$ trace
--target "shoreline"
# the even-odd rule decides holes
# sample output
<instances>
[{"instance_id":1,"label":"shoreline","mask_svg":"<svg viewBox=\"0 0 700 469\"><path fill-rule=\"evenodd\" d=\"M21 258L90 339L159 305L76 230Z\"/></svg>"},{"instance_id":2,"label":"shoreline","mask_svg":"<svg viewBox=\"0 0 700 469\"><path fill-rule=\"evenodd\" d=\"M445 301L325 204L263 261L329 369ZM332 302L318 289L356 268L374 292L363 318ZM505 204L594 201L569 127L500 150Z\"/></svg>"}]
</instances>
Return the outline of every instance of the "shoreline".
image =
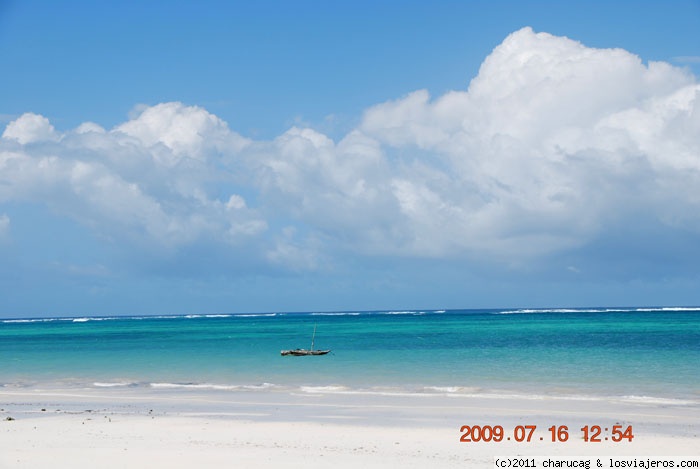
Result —
<instances>
[{"instance_id":1,"label":"shoreline","mask_svg":"<svg viewBox=\"0 0 700 469\"><path fill-rule=\"evenodd\" d=\"M211 395L244 395L250 393L277 395L290 394L311 395L366 396L466 399L509 400L537 401L542 400L584 402L617 402L623 404L641 404L671 406L700 407L700 393L689 390L672 394L665 392L632 391L623 393L592 392L588 389L564 389L560 387L552 389L539 389L533 393L533 386L492 388L480 386L417 384L385 385L366 385L360 386L344 383L319 384L315 383L302 384L296 383L278 384L266 382L251 384L238 384L210 382L158 382L119 380L106 380L102 381L79 379L71 380L65 379L56 381L24 381L0 383L0 395L15 393L23 394L42 393L80 393L122 395L155 395L159 393L177 395L186 395L194 393L207 393Z\"/></svg>"},{"instance_id":2,"label":"shoreline","mask_svg":"<svg viewBox=\"0 0 700 469\"><path fill-rule=\"evenodd\" d=\"M700 457L700 405L672 406L656 403L606 400L580 401L553 398L527 399L514 397L499 399L478 396L345 394L329 392L306 393L274 391L231 391L192 389L99 388L95 389L0 389L0 467L93 467L98 457L102 467L147 467L157 462L174 468L197 467L353 467L493 467L493 456L559 456ZM459 442L463 426L501 426L509 436L516 426L537 426L532 442ZM613 425L632 426L633 441L585 443L579 430L583 425L609 427ZM550 441L549 426L568 426L568 441Z\"/></svg>"}]
</instances>

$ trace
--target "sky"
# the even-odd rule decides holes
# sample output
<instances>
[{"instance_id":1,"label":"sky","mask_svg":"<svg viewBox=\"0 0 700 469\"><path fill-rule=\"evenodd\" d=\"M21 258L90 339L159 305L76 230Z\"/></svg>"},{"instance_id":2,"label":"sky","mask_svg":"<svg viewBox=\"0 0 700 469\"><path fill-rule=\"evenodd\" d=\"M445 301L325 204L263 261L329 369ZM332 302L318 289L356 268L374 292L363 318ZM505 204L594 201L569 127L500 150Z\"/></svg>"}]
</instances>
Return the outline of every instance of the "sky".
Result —
<instances>
[{"instance_id":1,"label":"sky","mask_svg":"<svg viewBox=\"0 0 700 469\"><path fill-rule=\"evenodd\" d=\"M700 1L436 1L258 1L84 1L0 0L0 317L138 314L590 306L700 306Z\"/></svg>"}]
</instances>

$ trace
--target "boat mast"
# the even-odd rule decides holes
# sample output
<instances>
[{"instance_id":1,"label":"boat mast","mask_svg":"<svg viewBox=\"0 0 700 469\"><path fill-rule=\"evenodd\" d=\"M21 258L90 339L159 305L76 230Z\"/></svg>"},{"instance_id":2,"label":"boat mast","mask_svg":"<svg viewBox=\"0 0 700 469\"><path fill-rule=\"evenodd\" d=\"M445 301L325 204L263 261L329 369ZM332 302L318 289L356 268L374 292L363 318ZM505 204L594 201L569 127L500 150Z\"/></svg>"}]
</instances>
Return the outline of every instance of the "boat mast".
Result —
<instances>
[{"instance_id":1,"label":"boat mast","mask_svg":"<svg viewBox=\"0 0 700 469\"><path fill-rule=\"evenodd\" d=\"M314 329L312 337L311 351L315 350L314 349L315 334L316 330L316 323L314 326Z\"/></svg>"}]
</instances>

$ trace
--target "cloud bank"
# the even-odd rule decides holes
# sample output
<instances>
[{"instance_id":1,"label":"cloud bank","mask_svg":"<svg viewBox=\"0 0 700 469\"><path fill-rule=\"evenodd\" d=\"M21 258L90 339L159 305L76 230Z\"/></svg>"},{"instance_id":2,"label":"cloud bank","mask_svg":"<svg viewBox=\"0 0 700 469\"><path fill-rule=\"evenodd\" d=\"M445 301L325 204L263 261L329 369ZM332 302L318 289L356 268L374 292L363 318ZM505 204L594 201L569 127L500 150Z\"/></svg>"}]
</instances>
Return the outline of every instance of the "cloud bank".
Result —
<instances>
[{"instance_id":1,"label":"cloud bank","mask_svg":"<svg viewBox=\"0 0 700 469\"><path fill-rule=\"evenodd\" d=\"M1 212L3 202L40 204L87 227L100 239L141 255L176 261L204 249L226 263L296 271L322 269L344 258L417 258L518 266L579 252L604 240L611 230L633 239L646 225L665 232L682 231L696 239L700 234L700 86L689 71L660 62L643 63L639 57L620 49L592 49L572 40L524 28L508 36L487 58L467 88L432 98L425 89L366 109L359 125L337 142L314 129L294 127L271 141L254 141L235 132L224 121L200 107L173 102L143 107L129 120L109 130L89 121L70 131L57 131L46 117L28 112L8 124L0 140L0 237L12 237L12 220Z\"/></svg>"}]
</instances>

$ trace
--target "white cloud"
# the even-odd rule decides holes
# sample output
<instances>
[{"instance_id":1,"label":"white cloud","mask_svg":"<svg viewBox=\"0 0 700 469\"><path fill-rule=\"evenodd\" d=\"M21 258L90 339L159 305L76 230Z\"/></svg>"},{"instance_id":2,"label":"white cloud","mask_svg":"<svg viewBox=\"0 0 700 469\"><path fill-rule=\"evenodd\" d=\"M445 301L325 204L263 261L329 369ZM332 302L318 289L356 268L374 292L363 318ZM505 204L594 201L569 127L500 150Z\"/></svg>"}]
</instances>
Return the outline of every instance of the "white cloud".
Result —
<instances>
[{"instance_id":1,"label":"white cloud","mask_svg":"<svg viewBox=\"0 0 700 469\"><path fill-rule=\"evenodd\" d=\"M115 132L120 132L138 139L145 147L152 147L157 144L163 144L171 151L166 153L169 157L168 164L175 164L182 158L203 158L207 155L206 151L237 151L246 146L249 142L237 134L229 130L227 124L217 117L196 106L186 106L176 102L169 102L146 108L137 116L129 121L115 128Z\"/></svg>"},{"instance_id":2,"label":"white cloud","mask_svg":"<svg viewBox=\"0 0 700 469\"><path fill-rule=\"evenodd\" d=\"M108 132L94 123L87 123L40 147L24 145L35 141L24 137L20 130L29 128L26 114L8 125L0 144L0 171L4 184L0 185L0 201L30 202L44 204L58 214L66 215L94 229L101 237L134 246L141 246L156 254L161 251L177 251L179 247L204 241L228 246L256 236L266 230L266 222L255 210L248 207L244 197L237 193L234 178L226 172L226 158L234 158L244 139L229 130L222 121L198 108L187 107L179 103L167 103L146 110L138 117ZM30 122L40 122L43 129L54 129L43 116L31 116Z\"/></svg>"},{"instance_id":3,"label":"white cloud","mask_svg":"<svg viewBox=\"0 0 700 469\"><path fill-rule=\"evenodd\" d=\"M432 240L435 252L462 252L517 259L582 245L598 234L610 219L650 207L652 219L665 220L669 197L686 210L674 210L678 217L697 223L697 182L700 159L698 116L698 85L688 72L660 62L644 65L638 57L620 49L590 49L577 42L526 28L510 35L482 64L479 74L465 91L454 91L431 101L426 91L415 92L401 99L369 108L359 129L387 146L404 161L402 182L393 184L418 253L429 248L417 240ZM409 161L426 162L441 176L426 176L425 170L406 170ZM663 182L669 175L685 182L674 186Z\"/></svg>"},{"instance_id":4,"label":"white cloud","mask_svg":"<svg viewBox=\"0 0 700 469\"><path fill-rule=\"evenodd\" d=\"M106 132L104 128L97 124L93 122L85 122L80 125L75 129L75 133L79 134L83 134L91 132L102 134Z\"/></svg>"},{"instance_id":5,"label":"white cloud","mask_svg":"<svg viewBox=\"0 0 700 469\"><path fill-rule=\"evenodd\" d=\"M59 136L46 117L32 113L26 113L17 119L9 123L3 133L2 137L15 140L22 144L24 144L41 141L51 141L58 140Z\"/></svg>"},{"instance_id":6,"label":"white cloud","mask_svg":"<svg viewBox=\"0 0 700 469\"><path fill-rule=\"evenodd\" d=\"M190 245L209 244L227 254L238 249L272 264L308 269L321 268L340 252L366 256L384 256L475 259L523 264L535 259L581 247L605 235L606 228L636 218L670 229L700 230L700 87L689 71L658 62L644 64L639 57L620 49L592 49L572 40L523 29L512 34L487 57L466 91L452 91L434 99L423 89L367 109L359 126L337 142L315 129L294 127L271 141L251 141L230 130L225 122L200 107L171 103L139 107L126 122L108 131L91 122L59 135L45 117L27 113L7 126L0 144L0 200L40 202L87 225L103 236L138 246L164 246L174 252ZM39 146L26 145L41 140L47 143Z\"/></svg>"}]
</instances>

